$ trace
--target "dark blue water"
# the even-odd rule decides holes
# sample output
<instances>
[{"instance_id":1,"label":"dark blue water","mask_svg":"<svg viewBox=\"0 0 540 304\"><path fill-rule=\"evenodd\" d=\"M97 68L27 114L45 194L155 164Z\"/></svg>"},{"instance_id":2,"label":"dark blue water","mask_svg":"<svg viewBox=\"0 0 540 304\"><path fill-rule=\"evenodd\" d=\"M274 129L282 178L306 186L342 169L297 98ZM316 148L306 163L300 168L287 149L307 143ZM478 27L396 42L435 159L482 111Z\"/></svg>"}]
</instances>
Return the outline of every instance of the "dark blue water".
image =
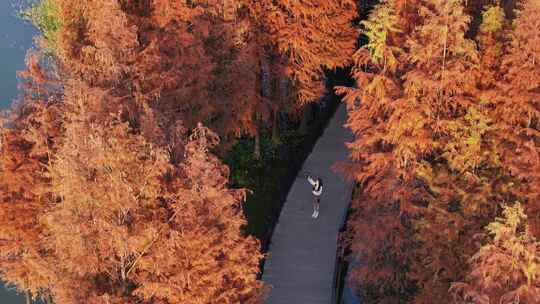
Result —
<instances>
[{"instance_id":1,"label":"dark blue water","mask_svg":"<svg viewBox=\"0 0 540 304\"><path fill-rule=\"evenodd\" d=\"M8 107L17 95L17 79L16 72L24 69L26 50L33 45L33 38L36 34L36 29L31 25L21 20L17 15L17 13L23 2L29 0L0 0L0 107L4 108ZM5 304L1 300L0 303Z\"/></svg>"},{"instance_id":2,"label":"dark blue water","mask_svg":"<svg viewBox=\"0 0 540 304\"><path fill-rule=\"evenodd\" d=\"M16 72L24 69L26 50L33 45L33 38L36 34L36 30L30 24L26 23L16 16L22 0L0 0L0 108L6 108L10 106L12 101L17 95L17 79ZM0 283L0 304L25 304L24 296L18 295L13 289L7 289Z\"/></svg>"}]
</instances>

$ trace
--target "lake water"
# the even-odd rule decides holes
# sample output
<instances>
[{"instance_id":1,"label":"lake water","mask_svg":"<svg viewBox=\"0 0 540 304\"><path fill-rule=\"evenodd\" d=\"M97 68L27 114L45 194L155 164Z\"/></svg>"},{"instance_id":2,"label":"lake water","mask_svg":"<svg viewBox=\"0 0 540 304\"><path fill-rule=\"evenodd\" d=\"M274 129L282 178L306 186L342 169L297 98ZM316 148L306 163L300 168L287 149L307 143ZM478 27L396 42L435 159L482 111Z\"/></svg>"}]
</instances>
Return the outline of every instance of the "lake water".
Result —
<instances>
[{"instance_id":1,"label":"lake water","mask_svg":"<svg viewBox=\"0 0 540 304\"><path fill-rule=\"evenodd\" d=\"M12 101L17 95L17 79L16 72L24 69L26 50L33 45L33 36L36 35L36 30L29 24L24 22L17 17L18 6L20 7L21 0L0 0L0 108L6 108L10 106ZM0 304L25 304L24 298L12 290L8 290L0 283Z\"/></svg>"},{"instance_id":2,"label":"lake water","mask_svg":"<svg viewBox=\"0 0 540 304\"><path fill-rule=\"evenodd\" d=\"M25 63L25 58L26 50L33 45L33 38L36 34L36 29L31 25L21 20L17 15L18 9L23 0L0 0L0 108L8 108L12 101L17 95L17 79L16 72L24 69Z\"/></svg>"}]
</instances>

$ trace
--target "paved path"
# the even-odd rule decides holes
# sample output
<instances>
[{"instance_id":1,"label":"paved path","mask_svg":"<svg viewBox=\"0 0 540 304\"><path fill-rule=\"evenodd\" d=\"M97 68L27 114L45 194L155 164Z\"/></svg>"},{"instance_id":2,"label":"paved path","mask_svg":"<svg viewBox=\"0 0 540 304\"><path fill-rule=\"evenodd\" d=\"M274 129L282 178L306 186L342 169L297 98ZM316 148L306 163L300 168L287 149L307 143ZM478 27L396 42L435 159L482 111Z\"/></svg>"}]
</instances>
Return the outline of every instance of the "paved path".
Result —
<instances>
[{"instance_id":1,"label":"paved path","mask_svg":"<svg viewBox=\"0 0 540 304\"><path fill-rule=\"evenodd\" d=\"M324 186L319 218L311 219L312 209L311 189L306 179L297 178L289 192L273 235L269 250L270 255L265 264L263 281L273 287L266 304L331 304L338 232L343 220L350 198L352 186L331 169L336 162L346 160L348 152L344 143L350 141L352 136L349 130L343 127L347 115L345 105L341 104L321 137L317 142L312 152L303 165L303 170L322 177Z\"/></svg>"}]
</instances>

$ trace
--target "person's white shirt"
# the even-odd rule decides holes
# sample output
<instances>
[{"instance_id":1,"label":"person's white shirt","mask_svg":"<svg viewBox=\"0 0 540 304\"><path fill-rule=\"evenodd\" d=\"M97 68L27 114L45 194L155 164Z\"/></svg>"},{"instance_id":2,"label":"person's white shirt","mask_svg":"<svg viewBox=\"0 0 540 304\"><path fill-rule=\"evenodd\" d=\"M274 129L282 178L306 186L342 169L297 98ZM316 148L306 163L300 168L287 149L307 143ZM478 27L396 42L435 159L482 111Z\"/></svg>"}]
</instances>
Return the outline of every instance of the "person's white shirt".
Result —
<instances>
[{"instance_id":1,"label":"person's white shirt","mask_svg":"<svg viewBox=\"0 0 540 304\"><path fill-rule=\"evenodd\" d=\"M313 186L313 189L312 194L316 196L320 196L322 193L322 185L319 185L319 179L315 179L315 180L310 177L312 176L308 176L307 178L309 183Z\"/></svg>"}]
</instances>

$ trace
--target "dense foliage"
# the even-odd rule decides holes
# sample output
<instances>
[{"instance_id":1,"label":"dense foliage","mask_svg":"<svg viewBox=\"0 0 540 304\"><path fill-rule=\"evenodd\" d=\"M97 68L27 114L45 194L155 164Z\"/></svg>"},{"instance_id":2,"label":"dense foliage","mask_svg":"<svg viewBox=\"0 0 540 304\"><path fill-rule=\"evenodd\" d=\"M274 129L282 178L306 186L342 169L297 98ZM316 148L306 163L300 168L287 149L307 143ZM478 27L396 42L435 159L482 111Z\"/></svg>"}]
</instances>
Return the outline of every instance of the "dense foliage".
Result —
<instances>
[{"instance_id":1,"label":"dense foliage","mask_svg":"<svg viewBox=\"0 0 540 304\"><path fill-rule=\"evenodd\" d=\"M207 1L164 0L143 1L90 0L37 0L22 15L41 30L39 52L29 54L21 101L12 109L9 119L1 130L0 185L0 278L28 294L52 303L261 303L265 288L258 279L261 254L260 241L246 234L245 201L247 189L229 187L230 170L219 158L231 159L231 149L238 139L255 137L253 160L256 164L261 156L261 133L272 127L272 145L279 143L280 120L282 112L295 112L295 98L303 89L287 70L299 67L295 53L279 51L284 41L259 22L272 19L272 11L255 12L248 1L211 0ZM356 14L353 1L340 7L350 16L342 20L335 11L327 16L330 23L339 23L347 37L345 44L334 48L332 43L341 43L339 34L325 33L335 40L325 46L330 52L310 55L310 75L319 79L324 77L323 67L331 69L344 65L354 50L354 32L350 18ZM290 22L302 23L304 15L298 14L289 18ZM311 94L312 103L320 97L319 90ZM325 15L322 6L317 14Z\"/></svg>"},{"instance_id":2,"label":"dense foliage","mask_svg":"<svg viewBox=\"0 0 540 304\"><path fill-rule=\"evenodd\" d=\"M16 105L1 133L0 176L0 278L35 296L58 303L261 303L265 288L259 280L260 241L246 234L245 189L231 189L229 178L239 187L255 185L256 174L266 174L261 165L280 144L292 145L298 134L280 134L280 129L292 130L297 123L284 122L304 108L308 120L310 104L319 100L325 91L325 71L352 65L353 87L337 87L349 111L348 126L356 136L349 144L351 162L342 167L361 186L354 199L348 234L352 258L360 262L351 275L353 285L366 303L540 303L540 0L390 0L370 1L147 0L44 0L35 2L23 15L41 30L40 52L29 54L20 104ZM360 6L367 18L359 22L362 45L357 49L357 31L353 27ZM264 228L248 226L248 231L262 238Z\"/></svg>"},{"instance_id":3,"label":"dense foliage","mask_svg":"<svg viewBox=\"0 0 540 304\"><path fill-rule=\"evenodd\" d=\"M245 196L244 191L227 189L229 170L211 151L219 144L218 135L199 124L191 126L188 121L178 117L165 117L160 107L152 108L146 94L165 92L170 88L154 78L164 77L169 66L159 65L146 71L140 92L126 87L135 84L136 67L129 60L138 44L133 27L128 25L128 15L119 4L98 1L86 3L65 1L57 3L65 24L57 37L57 64L63 78L54 80L52 72L42 68L37 54L29 58L25 101L13 113L14 118L10 128L3 129L2 162L2 255L0 261L2 277L9 282L44 299L60 303L255 303L261 300L262 285L257 278L260 257L258 240L243 235L242 228L246 223L241 204ZM86 24L81 18L109 20L117 28L112 32L98 24ZM81 21L87 25L88 33L80 33ZM154 56L166 54L156 46ZM73 44L84 36L86 45Z\"/></svg>"},{"instance_id":4,"label":"dense foliage","mask_svg":"<svg viewBox=\"0 0 540 304\"><path fill-rule=\"evenodd\" d=\"M449 303L455 301L461 303L538 303L539 251L537 241L539 211L537 169L539 148L537 103L540 99L539 61L540 51L540 1L521 1L515 20L508 19L508 3L487 5L482 12L477 10L478 2L426 0L411 1L389 0L380 2L362 24L368 43L356 52L353 75L357 88L339 88L349 108L349 126L357 136L349 145L352 161L347 170L361 184L362 189L353 202L354 211L349 232L353 258L361 261L351 276L367 303ZM482 18L477 29L472 29L471 19Z\"/></svg>"}]
</instances>

